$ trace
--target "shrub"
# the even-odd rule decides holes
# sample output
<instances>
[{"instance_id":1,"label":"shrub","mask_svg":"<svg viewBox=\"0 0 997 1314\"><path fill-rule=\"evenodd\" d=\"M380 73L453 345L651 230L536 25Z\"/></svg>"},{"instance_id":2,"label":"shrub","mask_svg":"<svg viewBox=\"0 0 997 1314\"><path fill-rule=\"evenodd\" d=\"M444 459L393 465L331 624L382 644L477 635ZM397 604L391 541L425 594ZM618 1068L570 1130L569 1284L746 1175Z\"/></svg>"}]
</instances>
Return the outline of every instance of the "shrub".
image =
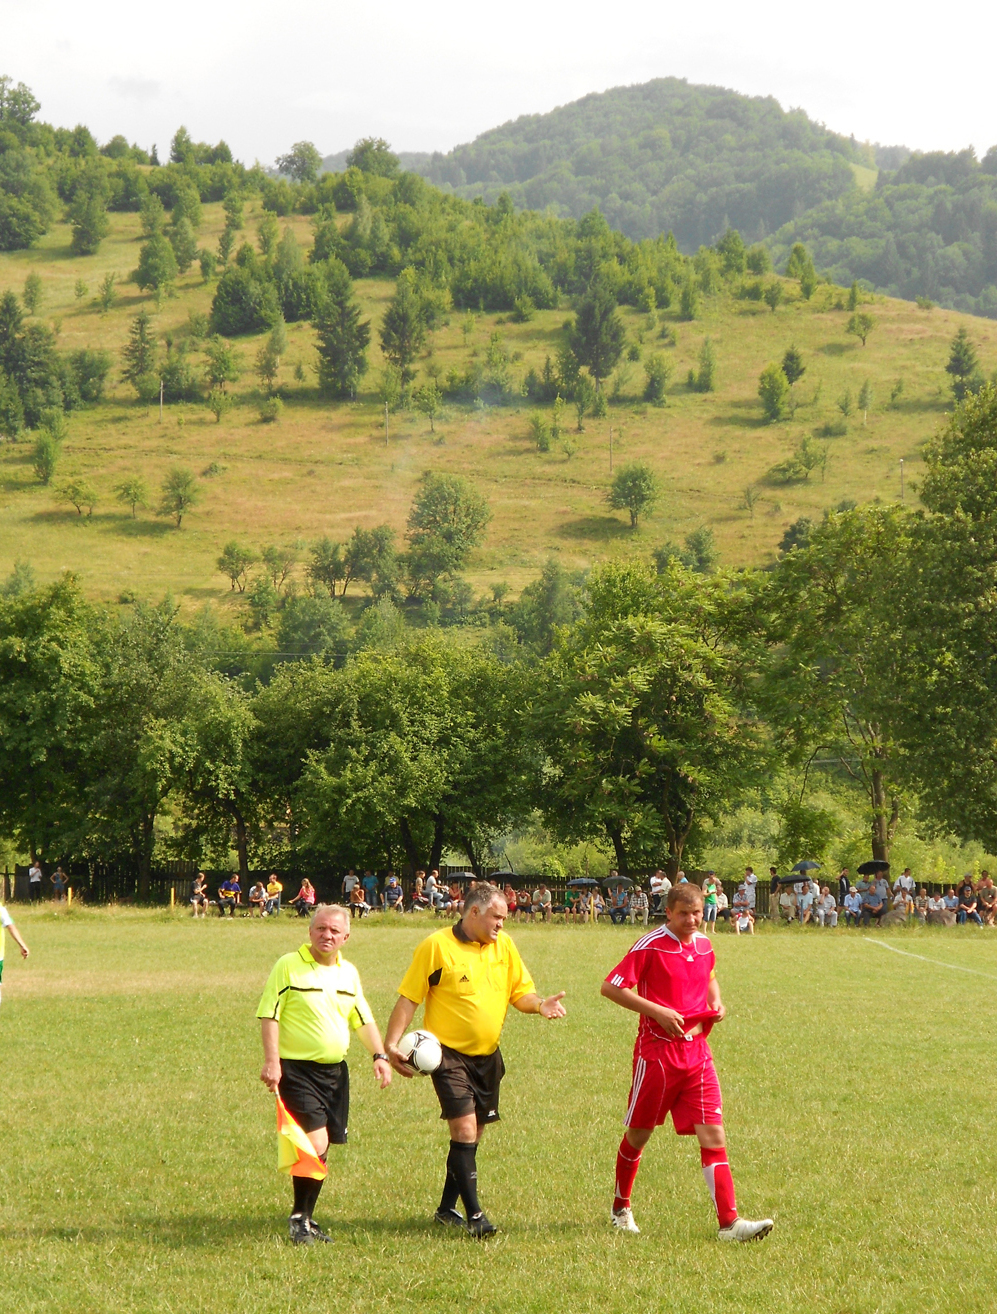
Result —
<instances>
[{"instance_id":1,"label":"shrub","mask_svg":"<svg viewBox=\"0 0 997 1314\"><path fill-rule=\"evenodd\" d=\"M261 423L270 424L279 422L283 412L283 401L278 397L273 396L262 399L258 411Z\"/></svg>"}]
</instances>

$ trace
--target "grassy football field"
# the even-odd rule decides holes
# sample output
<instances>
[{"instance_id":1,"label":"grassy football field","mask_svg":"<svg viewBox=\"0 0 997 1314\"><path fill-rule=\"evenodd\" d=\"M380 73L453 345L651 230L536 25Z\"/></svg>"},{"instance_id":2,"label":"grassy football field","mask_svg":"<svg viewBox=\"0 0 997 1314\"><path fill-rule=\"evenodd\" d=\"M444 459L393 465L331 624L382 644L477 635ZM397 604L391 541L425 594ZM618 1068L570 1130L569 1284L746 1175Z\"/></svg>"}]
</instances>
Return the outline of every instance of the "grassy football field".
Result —
<instances>
[{"instance_id":1,"label":"grassy football field","mask_svg":"<svg viewBox=\"0 0 997 1314\"><path fill-rule=\"evenodd\" d=\"M502 1232L484 1244L445 1232L431 1221L441 1182L445 1137L429 1080L418 1079L375 1092L364 1051L354 1048L350 1146L334 1155L316 1217L334 1236L334 1246L295 1250L285 1240L290 1191L276 1170L273 1103L258 1081L261 1054L254 1008L272 961L305 939L300 922L202 922L137 911L34 912L13 908L33 955L25 965L8 936L0 1027L3 1058L3 1152L0 1156L0 1287L5 1311L169 1312L435 1311L786 1312L992 1311L994 1304L996 1149L987 1112L997 1080L992 1001L997 972L997 933L971 928L868 933L764 929L752 939L717 935L718 968L730 1017L714 1032L738 1202L745 1216L773 1215L778 1225L769 1240L750 1246L719 1246L694 1142L662 1129L647 1149L633 1200L641 1236L613 1234L607 1220L636 1019L599 998L598 984L635 938L629 927L512 927L541 991L566 990L569 1016L560 1024L512 1014L505 1029L502 1123L487 1133L479 1158L482 1204ZM432 924L358 925L348 947L382 1027L412 947Z\"/></svg>"}]
</instances>

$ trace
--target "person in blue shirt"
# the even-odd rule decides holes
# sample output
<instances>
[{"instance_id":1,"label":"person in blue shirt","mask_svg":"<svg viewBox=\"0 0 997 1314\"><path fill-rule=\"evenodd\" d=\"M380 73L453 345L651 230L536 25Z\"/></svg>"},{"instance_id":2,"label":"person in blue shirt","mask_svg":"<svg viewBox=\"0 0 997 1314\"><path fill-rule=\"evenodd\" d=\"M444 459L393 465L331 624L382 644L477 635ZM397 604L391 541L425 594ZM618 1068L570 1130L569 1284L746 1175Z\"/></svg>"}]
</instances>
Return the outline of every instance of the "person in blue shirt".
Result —
<instances>
[{"instance_id":1,"label":"person in blue shirt","mask_svg":"<svg viewBox=\"0 0 997 1314\"><path fill-rule=\"evenodd\" d=\"M378 906L378 883L377 878L370 870L365 871L361 884L364 889L366 897L366 901L372 908Z\"/></svg>"},{"instance_id":2,"label":"person in blue shirt","mask_svg":"<svg viewBox=\"0 0 997 1314\"><path fill-rule=\"evenodd\" d=\"M218 889L218 903L220 916L234 916L234 910L241 898L241 888L237 875L233 873Z\"/></svg>"},{"instance_id":3,"label":"person in blue shirt","mask_svg":"<svg viewBox=\"0 0 997 1314\"><path fill-rule=\"evenodd\" d=\"M392 874L388 878L383 894L384 908L390 910L403 911L403 892L396 876Z\"/></svg>"}]
</instances>

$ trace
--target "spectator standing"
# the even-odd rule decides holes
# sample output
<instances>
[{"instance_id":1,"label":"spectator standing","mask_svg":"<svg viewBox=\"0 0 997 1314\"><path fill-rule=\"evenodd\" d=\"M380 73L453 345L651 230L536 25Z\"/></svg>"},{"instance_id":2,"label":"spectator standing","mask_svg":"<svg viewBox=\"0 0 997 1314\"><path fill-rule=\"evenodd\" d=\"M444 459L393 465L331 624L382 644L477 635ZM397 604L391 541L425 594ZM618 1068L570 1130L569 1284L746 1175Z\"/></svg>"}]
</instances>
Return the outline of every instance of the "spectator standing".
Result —
<instances>
[{"instance_id":1,"label":"spectator standing","mask_svg":"<svg viewBox=\"0 0 997 1314\"><path fill-rule=\"evenodd\" d=\"M743 884L748 898L748 906L753 916L755 911L756 901L756 897L757 877L751 866L745 867L745 872Z\"/></svg>"},{"instance_id":2,"label":"spectator standing","mask_svg":"<svg viewBox=\"0 0 997 1314\"><path fill-rule=\"evenodd\" d=\"M353 889L359 882L359 878L353 868L350 868L343 879L342 890L344 902L348 903Z\"/></svg>"},{"instance_id":3,"label":"spectator standing","mask_svg":"<svg viewBox=\"0 0 997 1314\"><path fill-rule=\"evenodd\" d=\"M885 874L881 872L876 875L874 886L875 891L883 903L884 908L889 906L890 898L890 886Z\"/></svg>"},{"instance_id":4,"label":"spectator standing","mask_svg":"<svg viewBox=\"0 0 997 1314\"><path fill-rule=\"evenodd\" d=\"M769 918L774 921L779 917L779 910L780 882L776 867L770 867L769 872Z\"/></svg>"},{"instance_id":5,"label":"spectator standing","mask_svg":"<svg viewBox=\"0 0 997 1314\"><path fill-rule=\"evenodd\" d=\"M913 897L915 882L908 865L895 881L893 886L894 892L901 889Z\"/></svg>"},{"instance_id":6,"label":"spectator standing","mask_svg":"<svg viewBox=\"0 0 997 1314\"><path fill-rule=\"evenodd\" d=\"M40 860L36 859L31 862L28 875L29 879L29 898L30 902L41 901L43 892L43 875Z\"/></svg>"},{"instance_id":7,"label":"spectator standing","mask_svg":"<svg viewBox=\"0 0 997 1314\"><path fill-rule=\"evenodd\" d=\"M299 916L310 916L316 901L316 892L308 878L303 878L297 895L288 901L290 906L295 906Z\"/></svg>"},{"instance_id":8,"label":"spectator standing","mask_svg":"<svg viewBox=\"0 0 997 1314\"><path fill-rule=\"evenodd\" d=\"M862 896L855 885L851 885L843 903L845 913L846 925L859 925L862 908Z\"/></svg>"},{"instance_id":9,"label":"spectator standing","mask_svg":"<svg viewBox=\"0 0 997 1314\"><path fill-rule=\"evenodd\" d=\"M264 912L265 916L278 915L281 909L281 898L283 890L283 885L279 880L276 873L271 873L267 883L266 892L267 897Z\"/></svg>"},{"instance_id":10,"label":"spectator standing","mask_svg":"<svg viewBox=\"0 0 997 1314\"><path fill-rule=\"evenodd\" d=\"M702 925L707 935L711 933L711 928L715 928L717 913L717 897L718 883L715 872L711 870L706 873L703 883L703 916Z\"/></svg>"},{"instance_id":11,"label":"spectator standing","mask_svg":"<svg viewBox=\"0 0 997 1314\"><path fill-rule=\"evenodd\" d=\"M190 898L192 909L192 916L196 918L200 916L205 917L209 905L207 879L204 872L199 872L192 883Z\"/></svg>"},{"instance_id":12,"label":"spectator standing","mask_svg":"<svg viewBox=\"0 0 997 1314\"><path fill-rule=\"evenodd\" d=\"M635 924L637 918L640 917L644 926L648 925L649 905L649 899L647 893L639 886L632 891L629 902L629 920L631 924Z\"/></svg>"},{"instance_id":13,"label":"spectator standing","mask_svg":"<svg viewBox=\"0 0 997 1314\"><path fill-rule=\"evenodd\" d=\"M29 955L29 949L19 933L13 920L4 906L0 903L0 984L2 982L5 943L4 945L5 931L9 931L12 937L19 946L22 958L26 959Z\"/></svg>"},{"instance_id":14,"label":"spectator standing","mask_svg":"<svg viewBox=\"0 0 997 1314\"><path fill-rule=\"evenodd\" d=\"M849 876L849 868L843 867L839 875L839 891L838 900L839 906L844 907L845 900L847 896L851 891L851 882Z\"/></svg>"},{"instance_id":15,"label":"spectator standing","mask_svg":"<svg viewBox=\"0 0 997 1314\"><path fill-rule=\"evenodd\" d=\"M236 874L232 873L226 881L221 884L218 890L218 907L220 916L234 916L234 911L241 899L241 887Z\"/></svg>"},{"instance_id":16,"label":"spectator standing","mask_svg":"<svg viewBox=\"0 0 997 1314\"><path fill-rule=\"evenodd\" d=\"M973 921L978 925L983 925L982 921L977 910L977 899L971 877L967 874L959 890L957 910L957 924L965 924L967 920Z\"/></svg>"},{"instance_id":17,"label":"spectator standing","mask_svg":"<svg viewBox=\"0 0 997 1314\"><path fill-rule=\"evenodd\" d=\"M366 869L361 882L365 892L365 900L371 908L378 906L378 881L376 875Z\"/></svg>"},{"instance_id":18,"label":"spectator standing","mask_svg":"<svg viewBox=\"0 0 997 1314\"><path fill-rule=\"evenodd\" d=\"M817 902L817 913L819 925L823 927L827 926L836 927L838 918L837 903L828 885L824 885L821 889L819 898Z\"/></svg>"},{"instance_id":19,"label":"spectator standing","mask_svg":"<svg viewBox=\"0 0 997 1314\"><path fill-rule=\"evenodd\" d=\"M627 895L622 884L617 883L610 896L610 916L612 924L622 924L627 918Z\"/></svg>"},{"instance_id":20,"label":"spectator standing","mask_svg":"<svg viewBox=\"0 0 997 1314\"><path fill-rule=\"evenodd\" d=\"M66 890L68 886L68 880L60 864L50 878L56 903L64 902Z\"/></svg>"}]
</instances>

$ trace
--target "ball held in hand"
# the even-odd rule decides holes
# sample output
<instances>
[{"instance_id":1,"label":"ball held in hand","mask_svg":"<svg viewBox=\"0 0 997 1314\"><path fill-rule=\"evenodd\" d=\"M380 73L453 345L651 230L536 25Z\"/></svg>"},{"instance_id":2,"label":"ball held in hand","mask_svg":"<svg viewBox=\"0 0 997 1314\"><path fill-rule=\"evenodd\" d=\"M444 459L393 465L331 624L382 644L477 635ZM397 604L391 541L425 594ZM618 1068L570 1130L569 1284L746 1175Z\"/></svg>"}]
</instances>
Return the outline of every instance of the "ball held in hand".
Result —
<instances>
[{"instance_id":1,"label":"ball held in hand","mask_svg":"<svg viewBox=\"0 0 997 1314\"><path fill-rule=\"evenodd\" d=\"M416 1071L423 1074L430 1074L438 1068L442 1058L442 1051L440 1043L436 1036L424 1029L418 1029L406 1034L399 1043L398 1048L405 1061Z\"/></svg>"}]
</instances>

